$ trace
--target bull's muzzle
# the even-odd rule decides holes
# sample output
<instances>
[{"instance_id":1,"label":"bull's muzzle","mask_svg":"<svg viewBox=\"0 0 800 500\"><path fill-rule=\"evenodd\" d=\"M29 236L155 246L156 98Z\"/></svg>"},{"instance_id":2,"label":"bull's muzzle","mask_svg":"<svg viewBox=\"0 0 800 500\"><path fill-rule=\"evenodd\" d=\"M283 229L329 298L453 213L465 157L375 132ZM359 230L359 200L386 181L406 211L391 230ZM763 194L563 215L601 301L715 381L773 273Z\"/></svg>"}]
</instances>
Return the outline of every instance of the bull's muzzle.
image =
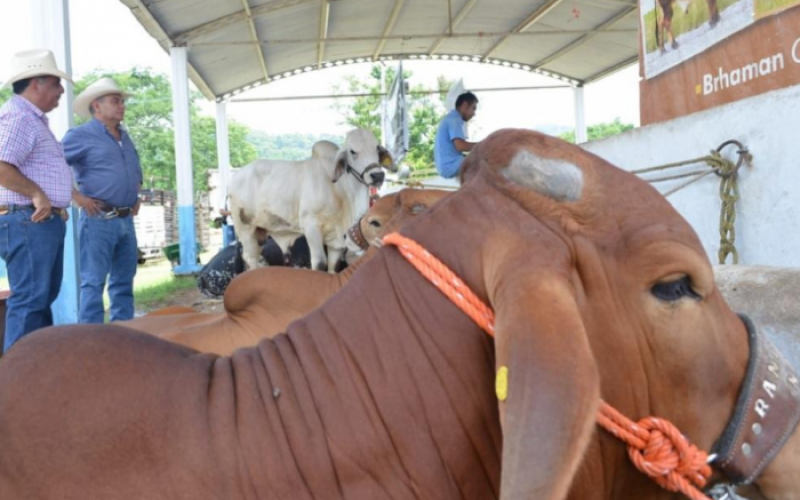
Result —
<instances>
[{"instance_id":1,"label":"bull's muzzle","mask_svg":"<svg viewBox=\"0 0 800 500\"><path fill-rule=\"evenodd\" d=\"M376 187L380 187L384 181L385 177L385 173L380 170L377 170L369 172L368 177L368 182L370 186Z\"/></svg>"}]
</instances>

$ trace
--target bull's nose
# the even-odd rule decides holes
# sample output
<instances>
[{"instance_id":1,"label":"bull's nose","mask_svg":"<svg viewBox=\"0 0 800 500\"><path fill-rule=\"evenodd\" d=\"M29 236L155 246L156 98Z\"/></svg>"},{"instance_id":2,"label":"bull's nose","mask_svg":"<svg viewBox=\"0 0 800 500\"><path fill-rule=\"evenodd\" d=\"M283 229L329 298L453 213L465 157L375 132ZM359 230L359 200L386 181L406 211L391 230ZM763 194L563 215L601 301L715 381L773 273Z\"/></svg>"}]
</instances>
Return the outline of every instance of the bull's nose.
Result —
<instances>
[{"instance_id":1,"label":"bull's nose","mask_svg":"<svg viewBox=\"0 0 800 500\"><path fill-rule=\"evenodd\" d=\"M380 184L384 181L385 175L383 172L374 172L370 173L371 183L371 184L375 185Z\"/></svg>"}]
</instances>

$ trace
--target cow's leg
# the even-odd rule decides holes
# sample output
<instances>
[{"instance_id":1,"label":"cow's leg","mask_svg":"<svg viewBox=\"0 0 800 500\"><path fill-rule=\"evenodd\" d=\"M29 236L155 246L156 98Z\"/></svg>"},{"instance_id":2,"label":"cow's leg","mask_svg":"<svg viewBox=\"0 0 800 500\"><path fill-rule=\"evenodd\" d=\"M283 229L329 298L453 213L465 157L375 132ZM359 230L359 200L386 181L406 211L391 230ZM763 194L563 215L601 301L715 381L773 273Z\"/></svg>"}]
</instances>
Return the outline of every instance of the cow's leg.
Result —
<instances>
[{"instance_id":1,"label":"cow's leg","mask_svg":"<svg viewBox=\"0 0 800 500\"><path fill-rule=\"evenodd\" d=\"M243 226L237 229L239 233L239 237L242 247L242 257L248 269L256 269L261 267L261 246L259 243L255 228L248 226Z\"/></svg>"},{"instance_id":2,"label":"cow's leg","mask_svg":"<svg viewBox=\"0 0 800 500\"><path fill-rule=\"evenodd\" d=\"M709 16L709 24L711 28L714 28L720 20L720 16L717 4L717 0L708 0Z\"/></svg>"},{"instance_id":3,"label":"cow's leg","mask_svg":"<svg viewBox=\"0 0 800 500\"><path fill-rule=\"evenodd\" d=\"M283 257L283 262L284 266L291 267L292 265L292 261L291 246L294 242L295 238L293 237L277 237L273 236L273 238L280 249L282 253Z\"/></svg>"},{"instance_id":4,"label":"cow's leg","mask_svg":"<svg viewBox=\"0 0 800 500\"><path fill-rule=\"evenodd\" d=\"M672 1L674 0L658 0L658 4L660 5L662 12L662 18L660 23L658 20L658 13L656 8L656 38L658 48L661 54L666 53L665 44L666 46L666 37L667 33L672 34L671 26L671 22L673 14ZM674 44L674 37L671 38Z\"/></svg>"},{"instance_id":5,"label":"cow's leg","mask_svg":"<svg viewBox=\"0 0 800 500\"><path fill-rule=\"evenodd\" d=\"M676 40L672 29L671 22L671 18L668 24L668 29L671 41L672 41L671 46L674 49L678 49L679 45Z\"/></svg>"},{"instance_id":6,"label":"cow's leg","mask_svg":"<svg viewBox=\"0 0 800 500\"><path fill-rule=\"evenodd\" d=\"M332 247L329 243L327 252L328 262L328 272L332 274L336 274L336 268L344 253L344 248L340 247Z\"/></svg>"},{"instance_id":7,"label":"cow's leg","mask_svg":"<svg viewBox=\"0 0 800 500\"><path fill-rule=\"evenodd\" d=\"M315 220L309 218L301 221L301 227L306 238L309 247L311 262L311 268L315 270L325 271L328 269L328 265L324 249L324 241L322 232Z\"/></svg>"}]
</instances>

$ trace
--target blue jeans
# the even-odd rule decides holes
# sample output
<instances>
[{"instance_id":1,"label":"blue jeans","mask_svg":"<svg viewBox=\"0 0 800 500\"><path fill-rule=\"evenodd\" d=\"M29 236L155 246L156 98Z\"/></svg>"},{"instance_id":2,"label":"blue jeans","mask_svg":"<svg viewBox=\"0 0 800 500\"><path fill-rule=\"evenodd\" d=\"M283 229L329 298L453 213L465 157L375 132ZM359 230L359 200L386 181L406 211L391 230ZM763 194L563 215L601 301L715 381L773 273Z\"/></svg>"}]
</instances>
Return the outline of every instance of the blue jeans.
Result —
<instances>
[{"instance_id":1,"label":"blue jeans","mask_svg":"<svg viewBox=\"0 0 800 500\"><path fill-rule=\"evenodd\" d=\"M137 270L138 253L136 236L132 216L105 219L102 215L90 216L82 209L80 217L80 275L81 279L80 294L80 323L104 323L104 315L103 292L108 278L108 291L111 303L110 321L132 320L134 313L133 280Z\"/></svg>"},{"instance_id":2,"label":"blue jeans","mask_svg":"<svg viewBox=\"0 0 800 500\"><path fill-rule=\"evenodd\" d=\"M223 247L227 246L235 242L237 238L235 233L234 226L230 224L223 224L222 228L223 232Z\"/></svg>"},{"instance_id":3,"label":"blue jeans","mask_svg":"<svg viewBox=\"0 0 800 500\"><path fill-rule=\"evenodd\" d=\"M0 217L0 256L6 263L11 294L7 301L4 352L24 336L36 330L54 324L50 307L59 294L63 272L63 254L66 225L59 215L52 215L48 220L38 223L31 222L32 208L25 207L16 209Z\"/></svg>"}]
</instances>

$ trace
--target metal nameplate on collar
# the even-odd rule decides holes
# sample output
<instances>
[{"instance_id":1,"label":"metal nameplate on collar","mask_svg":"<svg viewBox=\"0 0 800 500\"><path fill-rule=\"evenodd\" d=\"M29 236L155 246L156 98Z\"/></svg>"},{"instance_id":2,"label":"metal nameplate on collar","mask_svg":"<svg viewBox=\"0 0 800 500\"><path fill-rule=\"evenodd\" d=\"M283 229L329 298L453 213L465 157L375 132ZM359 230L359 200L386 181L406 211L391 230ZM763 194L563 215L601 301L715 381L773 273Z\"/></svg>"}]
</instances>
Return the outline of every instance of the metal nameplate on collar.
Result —
<instances>
[{"instance_id":1,"label":"metal nameplate on collar","mask_svg":"<svg viewBox=\"0 0 800 500\"><path fill-rule=\"evenodd\" d=\"M745 500L741 496L737 495L733 486L726 484L724 485L717 485L712 488L706 492L712 500Z\"/></svg>"},{"instance_id":2,"label":"metal nameplate on collar","mask_svg":"<svg viewBox=\"0 0 800 500\"><path fill-rule=\"evenodd\" d=\"M736 484L747 484L753 481L771 461L794 431L800 420L800 382L797 375L789 363L785 361L779 352L745 315L740 315L747 328L750 344L750 358L741 391L732 417L716 446L718 456L713 465Z\"/></svg>"}]
</instances>

